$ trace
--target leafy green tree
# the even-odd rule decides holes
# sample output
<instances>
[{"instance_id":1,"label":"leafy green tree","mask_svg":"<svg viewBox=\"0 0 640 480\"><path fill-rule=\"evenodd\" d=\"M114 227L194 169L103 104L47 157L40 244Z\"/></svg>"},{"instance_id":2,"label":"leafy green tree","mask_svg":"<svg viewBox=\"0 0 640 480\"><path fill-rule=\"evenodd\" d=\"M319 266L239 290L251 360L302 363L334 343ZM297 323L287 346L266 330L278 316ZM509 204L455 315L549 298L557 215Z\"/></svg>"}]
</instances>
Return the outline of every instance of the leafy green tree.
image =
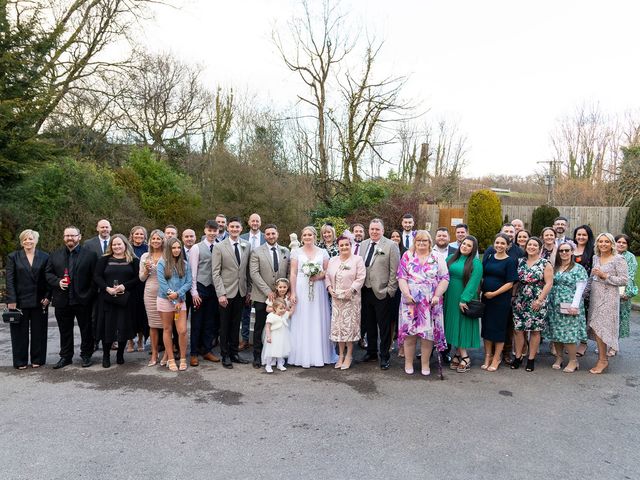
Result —
<instances>
[{"instance_id":1,"label":"leafy green tree","mask_svg":"<svg viewBox=\"0 0 640 480\"><path fill-rule=\"evenodd\" d=\"M543 228L548 227L553 225L554 219L560 215L559 210L555 207L547 205L543 205L538 207L534 210L532 214L531 233L536 236L540 235Z\"/></svg>"},{"instance_id":2,"label":"leafy green tree","mask_svg":"<svg viewBox=\"0 0 640 480\"><path fill-rule=\"evenodd\" d=\"M502 223L501 203L499 198L496 193L487 189L475 191L470 197L467 209L467 215L470 234L478 238L479 248L483 250L493 243L494 236L500 231Z\"/></svg>"},{"instance_id":3,"label":"leafy green tree","mask_svg":"<svg viewBox=\"0 0 640 480\"><path fill-rule=\"evenodd\" d=\"M636 255L640 255L640 199L637 199L632 202L626 215L623 230L623 232L631 238L631 243L628 248Z\"/></svg>"}]
</instances>

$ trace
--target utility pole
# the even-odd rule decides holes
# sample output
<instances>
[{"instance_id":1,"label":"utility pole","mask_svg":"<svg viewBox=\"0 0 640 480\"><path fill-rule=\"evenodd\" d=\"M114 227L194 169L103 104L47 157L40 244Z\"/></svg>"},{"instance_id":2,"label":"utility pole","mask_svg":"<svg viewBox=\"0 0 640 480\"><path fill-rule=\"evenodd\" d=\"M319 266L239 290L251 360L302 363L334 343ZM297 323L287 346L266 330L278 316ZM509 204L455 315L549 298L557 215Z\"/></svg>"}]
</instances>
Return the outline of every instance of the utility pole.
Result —
<instances>
[{"instance_id":1,"label":"utility pole","mask_svg":"<svg viewBox=\"0 0 640 480\"><path fill-rule=\"evenodd\" d=\"M537 164L548 164L547 172L544 176L544 183L547 187L548 192L547 199L547 204L551 207L554 203L554 191L556 180L556 170L555 165L562 162L558 160L550 160L548 161L538 161Z\"/></svg>"}]
</instances>

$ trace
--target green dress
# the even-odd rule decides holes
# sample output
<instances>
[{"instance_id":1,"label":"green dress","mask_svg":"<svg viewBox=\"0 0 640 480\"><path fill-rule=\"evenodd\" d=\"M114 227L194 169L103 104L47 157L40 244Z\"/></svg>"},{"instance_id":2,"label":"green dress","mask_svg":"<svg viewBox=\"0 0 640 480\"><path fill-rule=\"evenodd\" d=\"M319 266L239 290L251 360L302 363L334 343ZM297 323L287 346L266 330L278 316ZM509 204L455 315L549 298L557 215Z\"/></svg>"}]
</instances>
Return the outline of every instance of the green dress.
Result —
<instances>
[{"instance_id":1,"label":"green dress","mask_svg":"<svg viewBox=\"0 0 640 480\"><path fill-rule=\"evenodd\" d=\"M481 347L480 326L480 319L472 319L462 314L459 307L459 303L465 303L478 298L478 291L482 278L482 263L478 258L474 258L472 272L466 287L463 283L463 274L464 266L467 256L461 255L454 263L449 266L449 273L450 279L448 288L445 295L445 336L448 344L460 348L477 348Z\"/></svg>"},{"instance_id":2,"label":"green dress","mask_svg":"<svg viewBox=\"0 0 640 480\"><path fill-rule=\"evenodd\" d=\"M627 264L628 270L628 282L625 289L625 293L627 300L620 299L620 310L619 333L619 338L624 338L629 337L630 331L629 322L631 311L631 300L638 292L638 288L635 284L635 276L637 268L637 261L634 255L628 251L627 251L622 254Z\"/></svg>"},{"instance_id":3,"label":"green dress","mask_svg":"<svg viewBox=\"0 0 640 480\"><path fill-rule=\"evenodd\" d=\"M574 264L573 268L564 272L559 271L554 274L553 286L549 295L549 307L546 328L544 332L544 337L553 342L566 343L576 343L587 336L584 303L581 298L578 310L578 315L570 315L560 313L560 303L572 303L579 284L582 283L585 287L588 280L588 276L586 270L580 264Z\"/></svg>"}]
</instances>

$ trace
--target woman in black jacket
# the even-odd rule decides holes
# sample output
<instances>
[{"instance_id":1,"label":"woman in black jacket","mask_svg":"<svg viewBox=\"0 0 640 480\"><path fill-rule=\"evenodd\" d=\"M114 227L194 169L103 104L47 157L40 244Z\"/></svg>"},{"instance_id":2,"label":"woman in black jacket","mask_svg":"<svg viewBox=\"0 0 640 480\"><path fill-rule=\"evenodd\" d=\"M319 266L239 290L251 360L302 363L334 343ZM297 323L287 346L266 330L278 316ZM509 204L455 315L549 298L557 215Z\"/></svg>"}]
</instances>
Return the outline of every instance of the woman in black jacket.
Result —
<instances>
[{"instance_id":1,"label":"woman in black jacket","mask_svg":"<svg viewBox=\"0 0 640 480\"><path fill-rule=\"evenodd\" d=\"M30 353L31 364L33 368L37 368L46 363L47 343L48 307L51 295L45 276L45 269L48 259L48 254L36 249L39 238L38 232L28 229L19 234L20 243L23 248L15 251L8 255L6 272L7 302L10 309L19 308L23 314L20 323L11 323L10 328L14 368L22 370L27 368Z\"/></svg>"}]
</instances>

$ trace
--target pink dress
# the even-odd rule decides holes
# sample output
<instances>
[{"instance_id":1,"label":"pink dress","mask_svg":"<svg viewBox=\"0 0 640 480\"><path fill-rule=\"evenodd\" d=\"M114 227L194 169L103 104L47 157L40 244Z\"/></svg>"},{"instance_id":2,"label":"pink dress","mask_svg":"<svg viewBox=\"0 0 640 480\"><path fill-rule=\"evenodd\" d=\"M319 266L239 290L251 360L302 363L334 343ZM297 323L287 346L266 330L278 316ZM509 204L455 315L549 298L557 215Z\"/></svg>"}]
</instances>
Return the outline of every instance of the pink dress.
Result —
<instances>
[{"instance_id":1,"label":"pink dress","mask_svg":"<svg viewBox=\"0 0 640 480\"><path fill-rule=\"evenodd\" d=\"M146 272L145 263L150 254L148 252L143 254L140 260L140 265L139 276L140 280L145 282L144 295L144 303L147 314L149 327L163 329L163 324L157 309L157 295L159 287L157 276L156 265L153 264L148 276Z\"/></svg>"},{"instance_id":2,"label":"pink dress","mask_svg":"<svg viewBox=\"0 0 640 480\"><path fill-rule=\"evenodd\" d=\"M366 269L362 257L358 255L352 255L344 262L337 256L330 259L326 272L325 283L327 287L331 286L337 294L332 297L332 308L330 340L334 342L351 342L360 340L361 292L366 274ZM357 292L353 295L352 290Z\"/></svg>"}]
</instances>

